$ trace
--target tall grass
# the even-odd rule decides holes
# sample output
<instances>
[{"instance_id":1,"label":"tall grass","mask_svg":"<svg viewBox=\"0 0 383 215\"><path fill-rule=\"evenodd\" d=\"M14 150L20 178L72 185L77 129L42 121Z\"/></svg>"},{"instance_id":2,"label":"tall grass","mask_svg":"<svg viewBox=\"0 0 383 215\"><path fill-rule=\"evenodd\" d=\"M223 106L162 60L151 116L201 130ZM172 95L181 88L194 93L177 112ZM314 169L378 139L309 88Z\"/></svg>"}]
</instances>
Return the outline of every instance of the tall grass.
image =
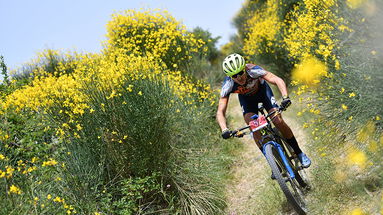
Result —
<instances>
[{"instance_id":1,"label":"tall grass","mask_svg":"<svg viewBox=\"0 0 383 215\"><path fill-rule=\"evenodd\" d=\"M256 15L246 19L247 28L240 29L244 36L244 50L251 58L260 60L256 63L269 63L275 61L277 71L272 70L275 74L285 70L277 67L279 66L286 68L295 67L304 71L303 77L293 80L292 85L300 84L294 90L293 103L300 104L300 109L296 110L298 118L310 136L308 155L312 157L315 168L311 171L315 189L309 198L316 203L310 205L312 214L333 214L358 212L373 213L381 213L382 167L382 89L382 44L380 39L382 35L382 5L380 1L317 1L305 0L303 1L291 1L287 4L278 6L271 1L259 2ZM276 22L273 26L274 31L261 31L259 26ZM314 75L315 68L326 68ZM277 15L287 9L286 16ZM288 66L282 63L291 62ZM250 9L252 4L247 4ZM310 61L318 63L306 63ZM308 76L311 80L307 81Z\"/></svg>"},{"instance_id":2,"label":"tall grass","mask_svg":"<svg viewBox=\"0 0 383 215\"><path fill-rule=\"evenodd\" d=\"M325 191L318 191L313 194L320 202L330 199L333 204L327 205L326 208L314 207L321 213L327 213L331 211L345 211L360 210L366 213L379 213L381 205L381 190L383 189L382 160L383 151L381 146L382 128L381 117L383 113L381 108L383 104L382 97L382 57L383 46L378 40L382 35L381 17L380 13L383 5L377 2L372 1L356 10L350 11L347 7L343 8L344 16L348 18L353 31L341 40L342 47L338 52L341 68L332 79L325 80L324 85L333 87L319 90L319 95L316 102L322 111L322 115L312 128L313 138L319 138L312 144L312 150L318 158L319 169L314 170L316 186L329 188ZM368 4L374 4L374 9L376 13L368 15L364 12ZM328 99L319 99L324 97ZM323 127L329 125L331 127Z\"/></svg>"},{"instance_id":3,"label":"tall grass","mask_svg":"<svg viewBox=\"0 0 383 215\"><path fill-rule=\"evenodd\" d=\"M4 142L0 149L0 182L1 210L5 214L62 214L66 213L95 214L221 214L225 205L220 185L224 179L230 159L228 143L221 143L216 132L214 95L209 86L186 75L189 71L177 71L178 66L191 60L190 52L200 47L191 35L186 35L170 15L131 11L123 15L117 15L109 25L110 39L101 55L82 55L48 58L49 66L37 66L29 83L5 96L1 106L2 117L0 138ZM154 38L167 38L160 50L152 49L137 51L134 38L147 34L148 43ZM184 45L170 48L173 40ZM179 58L171 58L172 53L181 51ZM164 32L158 26L166 27L173 30ZM29 131L35 129L38 133L32 133L26 138ZM126 30L132 34L116 34ZM133 28L138 28L141 33L137 35ZM126 25L113 25L124 21ZM146 22L155 23L154 27ZM48 67L54 70L46 71ZM141 48L146 46L138 44Z\"/></svg>"}]
</instances>

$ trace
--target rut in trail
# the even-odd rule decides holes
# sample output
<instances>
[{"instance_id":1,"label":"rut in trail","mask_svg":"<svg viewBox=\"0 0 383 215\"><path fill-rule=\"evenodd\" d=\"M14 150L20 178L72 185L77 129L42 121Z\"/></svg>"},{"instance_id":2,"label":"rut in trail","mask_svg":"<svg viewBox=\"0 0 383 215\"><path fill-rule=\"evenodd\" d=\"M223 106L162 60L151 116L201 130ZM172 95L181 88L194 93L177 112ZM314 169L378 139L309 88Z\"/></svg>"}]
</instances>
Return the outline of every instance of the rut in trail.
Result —
<instances>
[{"instance_id":1,"label":"rut in trail","mask_svg":"<svg viewBox=\"0 0 383 215\"><path fill-rule=\"evenodd\" d=\"M251 138L247 135L246 137L240 139L243 145L243 149L239 152L235 162L231 169L231 175L232 179L226 188L227 206L227 214L233 215L270 214L294 214L293 210L289 206L276 181L270 180L271 170L264 156ZM230 122L230 128L238 128L245 125L242 115L242 112L238 102L237 96L231 96L229 103L228 111L227 115L232 119ZM302 149L304 150L305 136L304 132L297 122L296 123L290 115L294 115L291 110L283 113L283 118L292 129Z\"/></svg>"}]
</instances>

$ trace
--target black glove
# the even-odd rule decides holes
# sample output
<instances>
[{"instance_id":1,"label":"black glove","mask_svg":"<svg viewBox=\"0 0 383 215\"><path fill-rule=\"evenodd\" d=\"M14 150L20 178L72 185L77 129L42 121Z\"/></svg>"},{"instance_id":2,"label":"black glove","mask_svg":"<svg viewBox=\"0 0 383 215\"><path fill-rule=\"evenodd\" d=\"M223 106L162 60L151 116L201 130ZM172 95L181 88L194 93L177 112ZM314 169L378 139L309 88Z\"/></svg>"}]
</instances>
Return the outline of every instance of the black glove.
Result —
<instances>
[{"instance_id":1,"label":"black glove","mask_svg":"<svg viewBox=\"0 0 383 215\"><path fill-rule=\"evenodd\" d=\"M232 133L232 131L228 129L224 129L226 130L223 130L221 136L225 139L227 139L231 137Z\"/></svg>"},{"instance_id":2,"label":"black glove","mask_svg":"<svg viewBox=\"0 0 383 215\"><path fill-rule=\"evenodd\" d=\"M283 110L287 110L285 109L291 105L291 101L289 97L287 96L285 97L283 97L283 99L281 103L281 107Z\"/></svg>"}]
</instances>

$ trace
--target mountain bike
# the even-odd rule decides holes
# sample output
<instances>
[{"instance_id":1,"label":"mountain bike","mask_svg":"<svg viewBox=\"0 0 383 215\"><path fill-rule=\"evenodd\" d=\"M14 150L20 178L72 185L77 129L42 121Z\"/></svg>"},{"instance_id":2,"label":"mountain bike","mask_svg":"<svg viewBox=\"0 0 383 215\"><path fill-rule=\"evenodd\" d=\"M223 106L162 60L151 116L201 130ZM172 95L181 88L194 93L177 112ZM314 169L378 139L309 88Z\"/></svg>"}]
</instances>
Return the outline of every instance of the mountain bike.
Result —
<instances>
[{"instance_id":1,"label":"mountain bike","mask_svg":"<svg viewBox=\"0 0 383 215\"><path fill-rule=\"evenodd\" d=\"M233 131L231 136L240 138L247 134L251 134L258 131L260 132L262 137L261 141L262 145L262 151L266 158L272 170L272 174L277 181L288 201L297 213L302 215L307 213L305 197L306 192L311 189L311 187L307 176L297 156L278 130L271 123L276 116L282 112L285 108L280 108L267 114L262 107L260 110L260 115L255 114L251 117L252 119L248 125L239 129ZM248 131L243 131L248 129Z\"/></svg>"}]
</instances>

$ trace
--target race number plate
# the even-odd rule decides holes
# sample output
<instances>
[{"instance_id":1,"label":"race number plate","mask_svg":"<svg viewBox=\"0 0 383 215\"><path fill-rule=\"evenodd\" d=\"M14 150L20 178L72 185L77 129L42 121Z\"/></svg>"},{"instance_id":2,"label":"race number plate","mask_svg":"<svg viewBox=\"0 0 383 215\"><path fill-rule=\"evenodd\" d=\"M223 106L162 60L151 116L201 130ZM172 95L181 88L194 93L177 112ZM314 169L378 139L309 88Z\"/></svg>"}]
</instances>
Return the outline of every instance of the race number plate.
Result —
<instances>
[{"instance_id":1,"label":"race number plate","mask_svg":"<svg viewBox=\"0 0 383 215\"><path fill-rule=\"evenodd\" d=\"M257 118L257 119L250 121L249 126L250 124L250 127L253 132L256 131L257 131L263 128L268 124L266 119L265 116L262 115Z\"/></svg>"}]
</instances>

